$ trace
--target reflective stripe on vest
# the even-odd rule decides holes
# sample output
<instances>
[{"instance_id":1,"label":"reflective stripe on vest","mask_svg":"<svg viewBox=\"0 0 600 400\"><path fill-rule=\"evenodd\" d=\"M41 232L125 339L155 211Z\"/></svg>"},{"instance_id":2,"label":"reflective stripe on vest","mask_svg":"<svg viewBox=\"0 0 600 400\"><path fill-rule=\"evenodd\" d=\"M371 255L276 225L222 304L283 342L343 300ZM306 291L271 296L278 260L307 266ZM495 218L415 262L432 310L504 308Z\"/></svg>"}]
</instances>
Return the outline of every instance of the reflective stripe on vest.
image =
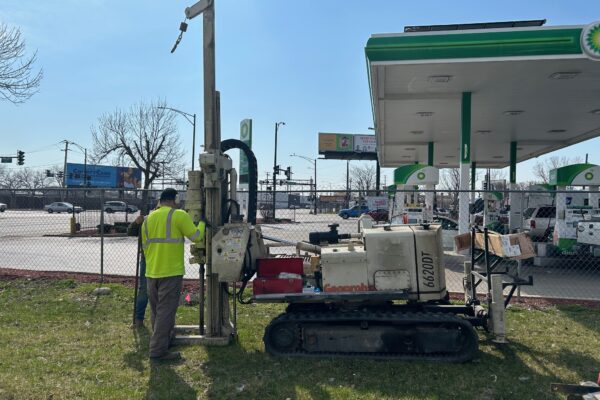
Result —
<instances>
[{"instance_id":1,"label":"reflective stripe on vest","mask_svg":"<svg viewBox=\"0 0 600 400\"><path fill-rule=\"evenodd\" d=\"M194 241L200 236L201 232L199 229L190 237L191 242L192 241Z\"/></svg>"},{"instance_id":2,"label":"reflective stripe on vest","mask_svg":"<svg viewBox=\"0 0 600 400\"><path fill-rule=\"evenodd\" d=\"M175 209L171 208L167 216L166 227L166 238L150 238L149 235L148 224L146 220L145 226L146 244L143 249L146 249L150 243L172 243L176 244L181 243L185 243L185 237L177 238L171 238L171 234L172 220ZM199 235L200 233L198 230L197 234Z\"/></svg>"}]
</instances>

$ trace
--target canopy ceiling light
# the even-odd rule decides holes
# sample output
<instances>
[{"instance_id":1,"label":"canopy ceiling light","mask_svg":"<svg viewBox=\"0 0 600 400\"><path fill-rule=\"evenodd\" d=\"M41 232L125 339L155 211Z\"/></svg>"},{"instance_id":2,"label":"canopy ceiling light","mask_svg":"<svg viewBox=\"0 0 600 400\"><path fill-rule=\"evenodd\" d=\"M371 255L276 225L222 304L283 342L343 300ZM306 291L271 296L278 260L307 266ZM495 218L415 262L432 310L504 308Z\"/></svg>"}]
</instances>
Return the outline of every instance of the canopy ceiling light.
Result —
<instances>
[{"instance_id":1,"label":"canopy ceiling light","mask_svg":"<svg viewBox=\"0 0 600 400\"><path fill-rule=\"evenodd\" d=\"M452 75L433 75L428 77L428 81L432 83L447 83L452 79Z\"/></svg>"},{"instance_id":2,"label":"canopy ceiling light","mask_svg":"<svg viewBox=\"0 0 600 400\"><path fill-rule=\"evenodd\" d=\"M477 131L476 132L476 133L481 134L490 134L491 132L491 130L479 130Z\"/></svg>"},{"instance_id":3,"label":"canopy ceiling light","mask_svg":"<svg viewBox=\"0 0 600 400\"><path fill-rule=\"evenodd\" d=\"M523 114L525 112L522 110L507 110L509 111L505 111L503 114L507 116L515 116Z\"/></svg>"},{"instance_id":4,"label":"canopy ceiling light","mask_svg":"<svg viewBox=\"0 0 600 400\"><path fill-rule=\"evenodd\" d=\"M563 133L567 131L564 129L551 129L553 130L548 130L548 133Z\"/></svg>"},{"instance_id":5,"label":"canopy ceiling light","mask_svg":"<svg viewBox=\"0 0 600 400\"><path fill-rule=\"evenodd\" d=\"M549 78L552 79L572 79L578 76L581 73L578 71L565 71L563 72L556 72L550 75Z\"/></svg>"},{"instance_id":6,"label":"canopy ceiling light","mask_svg":"<svg viewBox=\"0 0 600 400\"><path fill-rule=\"evenodd\" d=\"M410 131L410 133L416 135L420 135L424 133L424 131L420 130L412 130L414 131ZM599 109L598 111L600 111Z\"/></svg>"},{"instance_id":7,"label":"canopy ceiling light","mask_svg":"<svg viewBox=\"0 0 600 400\"><path fill-rule=\"evenodd\" d=\"M415 114L421 117L429 117L433 115L435 113L431 111L420 111Z\"/></svg>"}]
</instances>

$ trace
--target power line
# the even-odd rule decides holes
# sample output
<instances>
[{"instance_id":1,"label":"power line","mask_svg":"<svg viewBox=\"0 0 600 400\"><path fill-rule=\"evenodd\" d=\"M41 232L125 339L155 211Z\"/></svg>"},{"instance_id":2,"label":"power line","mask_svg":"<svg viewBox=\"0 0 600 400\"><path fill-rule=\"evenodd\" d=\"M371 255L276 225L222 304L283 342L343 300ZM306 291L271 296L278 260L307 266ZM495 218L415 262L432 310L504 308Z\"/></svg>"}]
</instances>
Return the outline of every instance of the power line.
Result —
<instances>
[{"instance_id":1,"label":"power line","mask_svg":"<svg viewBox=\"0 0 600 400\"><path fill-rule=\"evenodd\" d=\"M34 153L41 152L52 147L56 146L61 143L59 142L51 144L50 144L35 150L25 151L25 153L30 153L28 154Z\"/></svg>"}]
</instances>

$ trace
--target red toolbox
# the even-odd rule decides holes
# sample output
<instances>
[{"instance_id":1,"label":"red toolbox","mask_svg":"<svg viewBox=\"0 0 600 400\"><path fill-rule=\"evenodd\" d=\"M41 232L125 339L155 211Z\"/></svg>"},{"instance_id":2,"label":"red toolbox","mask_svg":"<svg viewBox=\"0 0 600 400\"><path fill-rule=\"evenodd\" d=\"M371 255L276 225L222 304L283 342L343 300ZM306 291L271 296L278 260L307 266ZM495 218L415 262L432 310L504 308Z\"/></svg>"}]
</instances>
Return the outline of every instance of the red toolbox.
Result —
<instances>
[{"instance_id":1,"label":"red toolbox","mask_svg":"<svg viewBox=\"0 0 600 400\"><path fill-rule=\"evenodd\" d=\"M303 282L302 279L286 278L257 278L253 280L253 295L288 293L302 293Z\"/></svg>"},{"instance_id":2,"label":"red toolbox","mask_svg":"<svg viewBox=\"0 0 600 400\"><path fill-rule=\"evenodd\" d=\"M257 277L253 282L253 291L254 295L269 294L292 293L301 293L303 288L303 282L302 278L303 270L303 259L298 257L293 257L289 258L266 258L257 260Z\"/></svg>"},{"instance_id":3,"label":"red toolbox","mask_svg":"<svg viewBox=\"0 0 600 400\"><path fill-rule=\"evenodd\" d=\"M295 257L291 258L265 258L257 260L257 276L260 278L278 278L281 273L288 273L302 275L303 273L303 259L299 257Z\"/></svg>"}]
</instances>

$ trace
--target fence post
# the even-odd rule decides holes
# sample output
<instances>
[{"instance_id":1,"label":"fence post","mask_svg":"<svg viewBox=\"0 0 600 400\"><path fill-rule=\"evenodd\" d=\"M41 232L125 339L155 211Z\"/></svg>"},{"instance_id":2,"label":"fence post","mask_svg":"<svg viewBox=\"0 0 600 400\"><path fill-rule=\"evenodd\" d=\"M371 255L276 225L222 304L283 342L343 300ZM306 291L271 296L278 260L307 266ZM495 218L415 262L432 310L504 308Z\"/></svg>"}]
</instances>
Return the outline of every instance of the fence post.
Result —
<instances>
[{"instance_id":1,"label":"fence post","mask_svg":"<svg viewBox=\"0 0 600 400\"><path fill-rule=\"evenodd\" d=\"M103 285L104 273L104 233L105 229L104 222L104 202L105 192L102 188L101 193L100 216L100 239L101 237L100 244L100 284Z\"/></svg>"}]
</instances>

